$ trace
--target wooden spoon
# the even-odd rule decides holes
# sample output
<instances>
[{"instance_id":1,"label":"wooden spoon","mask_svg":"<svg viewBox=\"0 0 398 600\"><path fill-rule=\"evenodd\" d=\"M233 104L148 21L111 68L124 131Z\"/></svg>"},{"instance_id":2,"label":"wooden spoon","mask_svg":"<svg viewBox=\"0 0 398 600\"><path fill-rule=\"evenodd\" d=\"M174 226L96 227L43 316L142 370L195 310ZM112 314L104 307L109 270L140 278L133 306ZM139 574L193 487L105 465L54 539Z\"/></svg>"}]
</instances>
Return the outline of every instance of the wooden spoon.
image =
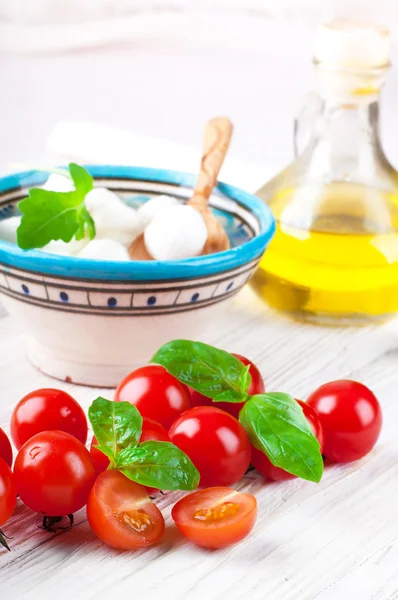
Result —
<instances>
[{"instance_id":1,"label":"wooden spoon","mask_svg":"<svg viewBox=\"0 0 398 600\"><path fill-rule=\"evenodd\" d=\"M203 145L203 151L200 169L193 195L187 203L201 214L207 227L208 235L202 254L211 254L226 250L231 246L228 237L222 226L212 212L208 205L209 198L217 182L218 175L224 160L232 135L233 126L230 120L225 117L220 117L210 120L205 127ZM145 245L144 234L140 234L130 246L129 251L130 258L134 260L150 260L154 258L148 253Z\"/></svg>"}]
</instances>

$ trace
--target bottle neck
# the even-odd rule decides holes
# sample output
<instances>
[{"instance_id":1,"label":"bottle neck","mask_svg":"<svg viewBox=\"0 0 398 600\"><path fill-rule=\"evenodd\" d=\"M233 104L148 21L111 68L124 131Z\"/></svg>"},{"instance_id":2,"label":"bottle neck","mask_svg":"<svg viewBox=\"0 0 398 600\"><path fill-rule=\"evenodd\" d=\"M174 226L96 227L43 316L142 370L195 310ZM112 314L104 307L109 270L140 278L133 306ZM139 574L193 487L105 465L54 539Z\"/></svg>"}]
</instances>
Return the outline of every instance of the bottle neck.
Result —
<instances>
[{"instance_id":1,"label":"bottle neck","mask_svg":"<svg viewBox=\"0 0 398 600\"><path fill-rule=\"evenodd\" d=\"M388 66L371 69L363 69L357 70L326 67L321 62L316 65L316 81L319 94L326 100L332 101L338 104L349 104L366 105L378 101L381 89L385 82Z\"/></svg>"},{"instance_id":2,"label":"bottle neck","mask_svg":"<svg viewBox=\"0 0 398 600\"><path fill-rule=\"evenodd\" d=\"M322 113L318 122L318 142L328 144L331 152L344 156L359 157L360 153L366 150L373 151L380 148L379 129L379 98L373 97L371 102L362 102L358 104L337 103L335 100L325 99L323 105Z\"/></svg>"},{"instance_id":3,"label":"bottle neck","mask_svg":"<svg viewBox=\"0 0 398 600\"><path fill-rule=\"evenodd\" d=\"M379 74L371 74L343 73L339 71L327 71L318 67L317 75L318 91L322 100L320 113L315 121L311 149L312 154L311 169L318 174L328 172L332 179L368 181L374 176L379 158L384 159L379 137L379 105L382 80Z\"/></svg>"}]
</instances>

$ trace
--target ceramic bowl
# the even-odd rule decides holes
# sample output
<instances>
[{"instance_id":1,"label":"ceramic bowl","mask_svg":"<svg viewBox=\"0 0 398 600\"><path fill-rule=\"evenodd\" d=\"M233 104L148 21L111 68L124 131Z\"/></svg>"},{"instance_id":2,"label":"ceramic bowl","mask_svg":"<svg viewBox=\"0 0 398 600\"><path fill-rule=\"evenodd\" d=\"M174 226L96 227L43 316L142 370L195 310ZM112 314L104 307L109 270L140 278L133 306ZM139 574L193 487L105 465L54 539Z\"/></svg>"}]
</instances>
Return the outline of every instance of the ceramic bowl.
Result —
<instances>
[{"instance_id":1,"label":"ceramic bowl","mask_svg":"<svg viewBox=\"0 0 398 600\"><path fill-rule=\"evenodd\" d=\"M36 251L24 251L14 244L0 241L0 290L5 307L20 321L26 333L28 358L41 371L56 378L75 383L104 387L114 387L130 371L147 362L162 344L177 338L206 340L207 334L217 324L217 313L225 310L227 303L251 277L274 232L275 225L271 212L260 199L235 187L220 183L211 197L210 204L228 232L232 248L222 253L176 261L120 262L73 258ZM167 170L111 166L88 166L96 185L105 186L119 193L129 205L135 206L156 194L170 194L184 201L190 197L195 179L193 175ZM37 172L24 172L0 179L0 220L18 213L16 205L26 194L27 188L41 185L48 176Z\"/></svg>"}]
</instances>

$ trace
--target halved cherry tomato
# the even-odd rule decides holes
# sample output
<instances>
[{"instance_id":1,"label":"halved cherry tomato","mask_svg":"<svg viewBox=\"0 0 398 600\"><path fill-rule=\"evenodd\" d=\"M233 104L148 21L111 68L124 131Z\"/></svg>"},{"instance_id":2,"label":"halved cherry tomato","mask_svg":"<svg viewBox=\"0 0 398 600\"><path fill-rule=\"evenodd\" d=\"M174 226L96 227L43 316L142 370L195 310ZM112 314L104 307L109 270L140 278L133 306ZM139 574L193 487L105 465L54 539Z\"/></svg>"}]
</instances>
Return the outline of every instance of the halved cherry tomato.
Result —
<instances>
[{"instance_id":1,"label":"halved cherry tomato","mask_svg":"<svg viewBox=\"0 0 398 600\"><path fill-rule=\"evenodd\" d=\"M86 417L84 411L74 398L64 391L50 388L46 388L33 391L22 398L15 407L11 419L11 436L17 449L21 448L23 444L33 436L43 431L58 430L71 434L84 444L86 443L88 430Z\"/></svg>"},{"instance_id":2,"label":"halved cherry tomato","mask_svg":"<svg viewBox=\"0 0 398 600\"><path fill-rule=\"evenodd\" d=\"M275 481L289 480L296 477L296 476L278 467L274 466L266 455L260 450L252 446L252 455L251 462L255 469L266 478ZM303 409L303 413L310 425L312 430L320 445L320 451L323 452L324 439L323 430L319 416L315 409L298 399L297 401Z\"/></svg>"},{"instance_id":3,"label":"halved cherry tomato","mask_svg":"<svg viewBox=\"0 0 398 600\"><path fill-rule=\"evenodd\" d=\"M144 418L143 420L141 437L139 442L143 442L151 440L164 441L171 442L170 437L166 429L158 423L150 419ZM91 442L90 452L97 474L107 470L110 461L107 456L95 447L98 443L94 435ZM152 494L158 491L158 489L147 487L148 494Z\"/></svg>"},{"instance_id":4,"label":"halved cherry tomato","mask_svg":"<svg viewBox=\"0 0 398 600\"><path fill-rule=\"evenodd\" d=\"M13 473L7 463L0 457L0 526L2 526L10 517L15 507L17 494L15 480Z\"/></svg>"},{"instance_id":5,"label":"halved cherry tomato","mask_svg":"<svg viewBox=\"0 0 398 600\"><path fill-rule=\"evenodd\" d=\"M169 432L171 441L188 455L200 473L200 486L205 487L219 485L232 485L242 478L250 464L251 450L249 439L245 430L238 420L224 411L214 407L196 407L185 412L176 420Z\"/></svg>"},{"instance_id":6,"label":"halved cherry tomato","mask_svg":"<svg viewBox=\"0 0 398 600\"><path fill-rule=\"evenodd\" d=\"M188 387L181 383L164 369L164 367L157 365L148 365L134 371L125 377L116 389L114 401L127 401L136 406L143 417L149 418L155 420L168 429L179 415L190 407L190 395Z\"/></svg>"},{"instance_id":7,"label":"halved cherry tomato","mask_svg":"<svg viewBox=\"0 0 398 600\"><path fill-rule=\"evenodd\" d=\"M193 543L208 548L221 548L239 542L249 534L255 523L257 515L257 499L252 495L238 492L228 487L213 487L194 492L183 498L174 505L171 515L180 532Z\"/></svg>"},{"instance_id":8,"label":"halved cherry tomato","mask_svg":"<svg viewBox=\"0 0 398 600\"><path fill-rule=\"evenodd\" d=\"M155 543L162 537L165 527L164 519L161 512L149 497L146 488L130 480L117 470L109 470L99 475L90 493L87 506L87 515L90 526L99 539L111 547L124 550L129 550L149 546Z\"/></svg>"},{"instance_id":9,"label":"halved cherry tomato","mask_svg":"<svg viewBox=\"0 0 398 600\"><path fill-rule=\"evenodd\" d=\"M7 436L4 431L0 428L0 458L4 459L5 461L8 465L10 468L12 465L12 457L13 459L12 448L10 442Z\"/></svg>"},{"instance_id":10,"label":"halved cherry tomato","mask_svg":"<svg viewBox=\"0 0 398 600\"><path fill-rule=\"evenodd\" d=\"M60 431L46 431L35 435L24 444L17 455L14 467L14 473L18 493L25 504L33 510L47 516L62 516L72 514L84 506L87 502L88 496L96 477L94 466L89 452L82 443L70 434Z\"/></svg>"},{"instance_id":11,"label":"halved cherry tomato","mask_svg":"<svg viewBox=\"0 0 398 600\"><path fill-rule=\"evenodd\" d=\"M310 406L317 410L323 427L325 440L323 454L334 462L349 462L365 456L374 446L380 434L382 423L382 414L380 405L377 399L370 389L358 382L347 380L338 380L323 385L310 395L307 401Z\"/></svg>"},{"instance_id":12,"label":"halved cherry tomato","mask_svg":"<svg viewBox=\"0 0 398 600\"><path fill-rule=\"evenodd\" d=\"M245 403L239 403L219 402L215 403L209 398L195 390L191 389L191 404L193 407L198 406L214 406L227 412L238 419L240 411ZM248 391L248 395L253 395L260 394L265 392L265 386L260 371L252 361L241 355L237 354L232 354L237 358L246 366L250 365L249 371L252 378L251 384Z\"/></svg>"}]
</instances>

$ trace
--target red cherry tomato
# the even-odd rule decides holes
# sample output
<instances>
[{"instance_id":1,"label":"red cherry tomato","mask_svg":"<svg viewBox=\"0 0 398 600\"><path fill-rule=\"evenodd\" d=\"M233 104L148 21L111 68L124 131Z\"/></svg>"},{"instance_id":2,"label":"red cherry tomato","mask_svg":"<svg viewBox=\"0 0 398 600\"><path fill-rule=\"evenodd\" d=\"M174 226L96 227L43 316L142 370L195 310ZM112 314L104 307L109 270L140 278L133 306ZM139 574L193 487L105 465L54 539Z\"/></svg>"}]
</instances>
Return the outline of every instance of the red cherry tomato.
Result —
<instances>
[{"instance_id":1,"label":"red cherry tomato","mask_svg":"<svg viewBox=\"0 0 398 600\"><path fill-rule=\"evenodd\" d=\"M201 475L200 482L201 487L232 485L241 479L249 466L251 454L249 439L242 425L233 417L224 411L213 407L196 407L187 411L176 420L169 432L171 441L189 456Z\"/></svg>"},{"instance_id":2,"label":"red cherry tomato","mask_svg":"<svg viewBox=\"0 0 398 600\"><path fill-rule=\"evenodd\" d=\"M190 396L189 389L168 373L164 367L156 365L148 365L134 371L125 377L116 389L114 401L127 401L136 406L143 417L149 418L155 420L168 429L179 415L190 407Z\"/></svg>"},{"instance_id":3,"label":"red cherry tomato","mask_svg":"<svg viewBox=\"0 0 398 600\"><path fill-rule=\"evenodd\" d=\"M151 440L164 441L170 442L171 441L167 430L160 424L150 419L144 418L143 420L141 437L139 442L143 442ZM94 435L91 442L90 452L97 474L99 474L107 469L110 461L107 456L95 447L98 442ZM147 491L151 494L159 490L156 489L147 487Z\"/></svg>"},{"instance_id":4,"label":"red cherry tomato","mask_svg":"<svg viewBox=\"0 0 398 600\"><path fill-rule=\"evenodd\" d=\"M374 394L364 385L358 382L346 380L338 380L320 386L307 400L308 404L317 410L323 427L325 440L323 454L334 462L349 462L365 456L374 446L380 434L382 423L382 414L380 405Z\"/></svg>"},{"instance_id":5,"label":"red cherry tomato","mask_svg":"<svg viewBox=\"0 0 398 600\"><path fill-rule=\"evenodd\" d=\"M147 418L143 418L142 431L140 439L140 442L144 442L152 440L163 441L170 442L170 437L168 431L159 423L151 419Z\"/></svg>"},{"instance_id":6,"label":"red cherry tomato","mask_svg":"<svg viewBox=\"0 0 398 600\"><path fill-rule=\"evenodd\" d=\"M191 389L191 406L214 406L223 410L235 417L238 418L240 411L242 408L244 403L239 403L219 402L215 403L209 398L195 390ZM252 379L248 394L253 395L260 394L265 392L265 386L260 372L254 363L245 357L238 354L232 354L237 358L246 366L250 365L249 371L251 375Z\"/></svg>"},{"instance_id":7,"label":"red cherry tomato","mask_svg":"<svg viewBox=\"0 0 398 600\"><path fill-rule=\"evenodd\" d=\"M165 526L164 519L159 509L150 499L144 487L130 480L118 471L109 470L99 475L90 493L87 506L87 515L90 526L99 539L111 547L124 550L128 550L146 547L156 543L163 535Z\"/></svg>"},{"instance_id":8,"label":"red cherry tomato","mask_svg":"<svg viewBox=\"0 0 398 600\"><path fill-rule=\"evenodd\" d=\"M70 434L60 431L48 431L37 434L27 441L20 450L15 461L14 471L18 494L26 505L33 510L48 516L62 516L72 514L84 506L87 502L88 496L96 477L94 466L89 452L82 443Z\"/></svg>"},{"instance_id":9,"label":"red cherry tomato","mask_svg":"<svg viewBox=\"0 0 398 600\"><path fill-rule=\"evenodd\" d=\"M172 510L172 517L181 533L193 543L208 548L221 548L238 542L245 538L253 528L257 515L257 505L256 498L249 494L241 493L227 487L213 487L194 492L186 496L176 503Z\"/></svg>"},{"instance_id":10,"label":"red cherry tomato","mask_svg":"<svg viewBox=\"0 0 398 600\"><path fill-rule=\"evenodd\" d=\"M296 476L278 467L274 466L266 455L261 451L253 446L252 447L252 455L251 462L255 469L266 478L275 481L280 481L295 478ZM320 445L320 451L323 452L324 439L323 430L319 416L314 408L298 399L297 401L303 409L303 413L310 425L312 430Z\"/></svg>"},{"instance_id":11,"label":"red cherry tomato","mask_svg":"<svg viewBox=\"0 0 398 600\"><path fill-rule=\"evenodd\" d=\"M7 463L0 457L0 526L2 526L10 517L15 507L17 494L15 480L13 473Z\"/></svg>"},{"instance_id":12,"label":"red cherry tomato","mask_svg":"<svg viewBox=\"0 0 398 600\"><path fill-rule=\"evenodd\" d=\"M13 457L12 452L12 448L9 440L7 436L4 431L0 428L0 458L2 458L8 465L10 468L12 465L12 459Z\"/></svg>"},{"instance_id":13,"label":"red cherry tomato","mask_svg":"<svg viewBox=\"0 0 398 600\"><path fill-rule=\"evenodd\" d=\"M109 466L110 462L109 458L95 446L99 444L95 436L92 437L90 448L90 453L94 466L97 475L107 470Z\"/></svg>"},{"instance_id":14,"label":"red cherry tomato","mask_svg":"<svg viewBox=\"0 0 398 600\"><path fill-rule=\"evenodd\" d=\"M83 409L68 393L57 389L46 388L33 391L21 399L13 411L11 419L11 436L17 449L21 448L23 444L33 436L43 431L58 430L71 434L85 445L87 438L87 421Z\"/></svg>"}]
</instances>

